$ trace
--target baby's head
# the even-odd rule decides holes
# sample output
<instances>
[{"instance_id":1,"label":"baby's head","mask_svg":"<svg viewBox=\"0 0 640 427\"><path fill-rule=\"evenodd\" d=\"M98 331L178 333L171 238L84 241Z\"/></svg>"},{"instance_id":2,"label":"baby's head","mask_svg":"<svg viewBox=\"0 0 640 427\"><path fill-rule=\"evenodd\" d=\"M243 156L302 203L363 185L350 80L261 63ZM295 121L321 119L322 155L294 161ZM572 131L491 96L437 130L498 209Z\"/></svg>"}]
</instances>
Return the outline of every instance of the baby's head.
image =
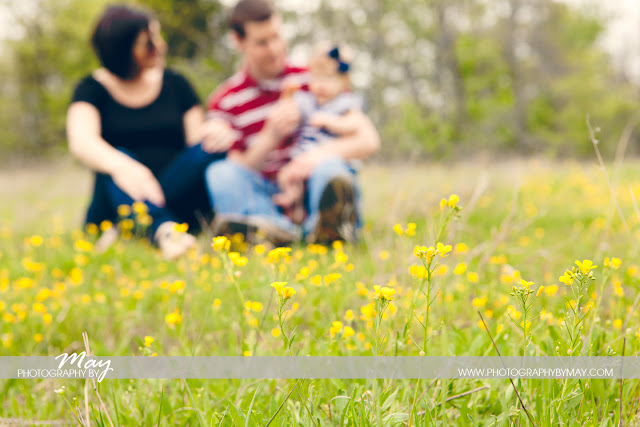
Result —
<instances>
[{"instance_id":1,"label":"baby's head","mask_svg":"<svg viewBox=\"0 0 640 427\"><path fill-rule=\"evenodd\" d=\"M310 76L309 87L311 93L315 96L318 103L323 104L333 99L341 93L349 90L350 86L349 71L353 55L351 51L347 46L332 44L328 42L324 42L316 45L313 50L309 63L309 72Z\"/></svg>"}]
</instances>

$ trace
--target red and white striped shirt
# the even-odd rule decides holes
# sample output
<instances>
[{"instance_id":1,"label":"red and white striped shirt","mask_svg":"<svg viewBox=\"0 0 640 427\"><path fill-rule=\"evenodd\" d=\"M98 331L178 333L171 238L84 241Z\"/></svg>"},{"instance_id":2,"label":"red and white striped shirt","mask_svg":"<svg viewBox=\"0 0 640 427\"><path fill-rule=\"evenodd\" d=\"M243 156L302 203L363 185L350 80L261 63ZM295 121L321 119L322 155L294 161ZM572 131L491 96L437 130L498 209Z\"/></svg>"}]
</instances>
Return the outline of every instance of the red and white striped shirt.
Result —
<instances>
[{"instance_id":1,"label":"red and white striped shirt","mask_svg":"<svg viewBox=\"0 0 640 427\"><path fill-rule=\"evenodd\" d=\"M207 118L220 118L228 122L237 133L237 139L229 150L245 151L250 146L258 132L263 128L271 106L278 101L283 86L283 82L299 84L302 90L308 90L308 76L306 68L287 66L277 79L257 81L250 76L246 69L241 70L221 84L210 96L207 102ZM263 175L269 179L275 179L279 169L290 160L290 150L294 139L290 137L280 143L278 148L269 153L264 163L262 170Z\"/></svg>"}]
</instances>

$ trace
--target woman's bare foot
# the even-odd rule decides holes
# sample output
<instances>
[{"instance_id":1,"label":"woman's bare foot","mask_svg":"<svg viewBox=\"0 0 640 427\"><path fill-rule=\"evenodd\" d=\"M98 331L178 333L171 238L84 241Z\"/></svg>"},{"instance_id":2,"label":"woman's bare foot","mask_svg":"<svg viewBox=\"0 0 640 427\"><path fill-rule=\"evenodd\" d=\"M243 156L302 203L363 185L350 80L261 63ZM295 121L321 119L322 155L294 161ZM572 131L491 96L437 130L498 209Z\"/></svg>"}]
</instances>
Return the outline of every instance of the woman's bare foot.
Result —
<instances>
[{"instance_id":1,"label":"woman's bare foot","mask_svg":"<svg viewBox=\"0 0 640 427\"><path fill-rule=\"evenodd\" d=\"M112 227L103 232L103 233L98 240L94 246L95 252L99 253L103 253L113 245L117 240L119 236L118 228Z\"/></svg>"},{"instance_id":2,"label":"woman's bare foot","mask_svg":"<svg viewBox=\"0 0 640 427\"><path fill-rule=\"evenodd\" d=\"M156 231L154 238L165 259L170 260L174 260L185 254L188 250L196 245L197 241L194 236L186 232L180 231L176 229L176 222L168 221L160 225Z\"/></svg>"}]
</instances>

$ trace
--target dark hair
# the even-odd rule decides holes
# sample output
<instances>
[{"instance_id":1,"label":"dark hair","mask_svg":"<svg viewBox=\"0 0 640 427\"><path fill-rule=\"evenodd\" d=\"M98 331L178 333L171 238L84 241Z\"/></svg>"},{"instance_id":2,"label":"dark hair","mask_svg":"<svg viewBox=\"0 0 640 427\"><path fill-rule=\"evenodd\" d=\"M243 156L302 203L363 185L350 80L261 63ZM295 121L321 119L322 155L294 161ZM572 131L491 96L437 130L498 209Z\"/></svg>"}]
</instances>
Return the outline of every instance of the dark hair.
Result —
<instances>
[{"instance_id":1,"label":"dark hair","mask_svg":"<svg viewBox=\"0 0 640 427\"><path fill-rule=\"evenodd\" d=\"M91 38L93 48L101 64L112 73L125 80L134 78L138 73L139 69L133 55L133 47L136 39L141 31L148 29L152 18L149 14L123 5L112 5L107 8L97 23Z\"/></svg>"},{"instance_id":2,"label":"dark hair","mask_svg":"<svg viewBox=\"0 0 640 427\"><path fill-rule=\"evenodd\" d=\"M242 40L246 35L245 24L248 22L263 22L269 20L276 12L274 7L269 0L240 0L232 10L229 16L229 26Z\"/></svg>"}]
</instances>

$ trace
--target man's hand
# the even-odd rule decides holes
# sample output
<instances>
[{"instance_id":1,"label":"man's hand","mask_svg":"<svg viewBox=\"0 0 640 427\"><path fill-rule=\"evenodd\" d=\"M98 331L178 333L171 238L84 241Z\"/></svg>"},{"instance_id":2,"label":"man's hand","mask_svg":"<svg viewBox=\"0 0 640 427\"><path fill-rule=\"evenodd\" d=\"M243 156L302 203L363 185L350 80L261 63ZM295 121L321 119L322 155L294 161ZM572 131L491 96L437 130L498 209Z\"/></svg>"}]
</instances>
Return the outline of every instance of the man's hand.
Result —
<instances>
[{"instance_id":1,"label":"man's hand","mask_svg":"<svg viewBox=\"0 0 640 427\"><path fill-rule=\"evenodd\" d=\"M111 176L117 186L133 199L136 201L147 201L159 207L165 206L165 199L163 191L158 181L149 168L131 158L131 161L122 162L112 171Z\"/></svg>"},{"instance_id":2,"label":"man's hand","mask_svg":"<svg viewBox=\"0 0 640 427\"><path fill-rule=\"evenodd\" d=\"M293 133L298 127L300 123L301 117L300 111L296 103L293 99L281 99L276 103L274 104L269 113L265 126L268 130L275 141L279 142Z\"/></svg>"},{"instance_id":3,"label":"man's hand","mask_svg":"<svg viewBox=\"0 0 640 427\"><path fill-rule=\"evenodd\" d=\"M236 132L229 123L221 119L210 119L203 123L201 129L202 149L209 153L227 151L236 140Z\"/></svg>"}]
</instances>

